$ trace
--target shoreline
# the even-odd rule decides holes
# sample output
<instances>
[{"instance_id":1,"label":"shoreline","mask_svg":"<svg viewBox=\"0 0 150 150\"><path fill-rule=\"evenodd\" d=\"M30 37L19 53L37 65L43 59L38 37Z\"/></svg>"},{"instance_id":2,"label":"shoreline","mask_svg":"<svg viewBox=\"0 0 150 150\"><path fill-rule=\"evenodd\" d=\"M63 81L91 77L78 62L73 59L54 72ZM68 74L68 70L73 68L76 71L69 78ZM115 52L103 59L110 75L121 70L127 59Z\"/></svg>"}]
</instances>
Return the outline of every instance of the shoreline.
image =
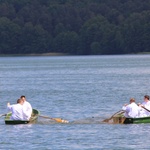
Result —
<instances>
[{"instance_id":1,"label":"shoreline","mask_svg":"<svg viewBox=\"0 0 150 150\"><path fill-rule=\"evenodd\" d=\"M19 56L17 57L21 56L23 57L26 56L73 56L67 53L40 53L42 54L36 53L38 54L34 53L30 53L32 54L0 54L0 57L15 57ZM150 52L141 52L137 53L125 54L113 54L116 55L150 55ZM78 56L82 56L80 55L75 55ZM90 56L89 54L88 56Z\"/></svg>"},{"instance_id":2,"label":"shoreline","mask_svg":"<svg viewBox=\"0 0 150 150\"><path fill-rule=\"evenodd\" d=\"M23 56L67 56L70 54L60 53L42 53L40 54L33 53L29 54L0 54L0 57L10 57Z\"/></svg>"}]
</instances>

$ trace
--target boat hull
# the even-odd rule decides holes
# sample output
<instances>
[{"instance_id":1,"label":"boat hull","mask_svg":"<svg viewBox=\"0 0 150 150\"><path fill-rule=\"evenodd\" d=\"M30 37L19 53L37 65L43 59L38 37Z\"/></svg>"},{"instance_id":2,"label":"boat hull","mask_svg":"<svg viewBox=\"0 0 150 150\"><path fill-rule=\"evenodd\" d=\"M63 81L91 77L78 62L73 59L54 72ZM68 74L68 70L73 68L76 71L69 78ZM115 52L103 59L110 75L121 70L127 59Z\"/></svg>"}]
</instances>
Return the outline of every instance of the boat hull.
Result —
<instances>
[{"instance_id":1,"label":"boat hull","mask_svg":"<svg viewBox=\"0 0 150 150\"><path fill-rule=\"evenodd\" d=\"M37 122L39 114L40 114L38 110L34 109L33 108L32 115L29 121L27 120L10 120L11 114L12 113L8 113L5 118L5 124L11 125L20 124L32 124Z\"/></svg>"},{"instance_id":2,"label":"boat hull","mask_svg":"<svg viewBox=\"0 0 150 150\"><path fill-rule=\"evenodd\" d=\"M143 117L139 118L126 118L124 122L124 124L133 124L146 123L150 123L150 117Z\"/></svg>"},{"instance_id":3,"label":"boat hull","mask_svg":"<svg viewBox=\"0 0 150 150\"><path fill-rule=\"evenodd\" d=\"M146 123L150 123L150 117L146 117L134 118L126 118L122 116L118 116L117 118L117 116L113 118L113 123L118 124L137 124Z\"/></svg>"}]
</instances>

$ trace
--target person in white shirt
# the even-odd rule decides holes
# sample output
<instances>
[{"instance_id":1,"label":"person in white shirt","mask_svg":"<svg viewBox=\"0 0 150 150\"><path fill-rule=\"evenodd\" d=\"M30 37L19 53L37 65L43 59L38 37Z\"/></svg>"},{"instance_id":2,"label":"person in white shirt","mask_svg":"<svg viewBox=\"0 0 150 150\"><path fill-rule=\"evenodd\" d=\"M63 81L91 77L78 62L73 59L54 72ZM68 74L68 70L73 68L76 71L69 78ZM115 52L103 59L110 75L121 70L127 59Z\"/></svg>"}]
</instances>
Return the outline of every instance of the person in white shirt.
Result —
<instances>
[{"instance_id":1,"label":"person in white shirt","mask_svg":"<svg viewBox=\"0 0 150 150\"><path fill-rule=\"evenodd\" d=\"M130 104L125 104L122 108L122 110L126 111L125 112L124 116L128 118L135 118L139 117L140 109L136 103L135 104L135 99L133 98L130 99Z\"/></svg>"},{"instance_id":2,"label":"person in white shirt","mask_svg":"<svg viewBox=\"0 0 150 150\"><path fill-rule=\"evenodd\" d=\"M145 95L144 98L144 102L141 104L139 104L140 109L141 108L140 113L140 117L145 117L150 116L150 112L146 110L147 109L149 110L150 110L150 104L149 95ZM145 109L143 108L141 107L145 107L146 108L146 109Z\"/></svg>"},{"instance_id":3,"label":"person in white shirt","mask_svg":"<svg viewBox=\"0 0 150 150\"><path fill-rule=\"evenodd\" d=\"M29 120L31 116L32 112L32 108L31 104L27 101L26 102L26 97L23 95L19 98L22 99L24 103L23 102L23 106L24 112L26 112L25 120Z\"/></svg>"},{"instance_id":4,"label":"person in white shirt","mask_svg":"<svg viewBox=\"0 0 150 150\"><path fill-rule=\"evenodd\" d=\"M24 120L23 104L23 100L19 99L17 100L17 104L10 105L10 103L7 103L7 106L8 110L12 112L12 114L10 119L13 120Z\"/></svg>"}]
</instances>

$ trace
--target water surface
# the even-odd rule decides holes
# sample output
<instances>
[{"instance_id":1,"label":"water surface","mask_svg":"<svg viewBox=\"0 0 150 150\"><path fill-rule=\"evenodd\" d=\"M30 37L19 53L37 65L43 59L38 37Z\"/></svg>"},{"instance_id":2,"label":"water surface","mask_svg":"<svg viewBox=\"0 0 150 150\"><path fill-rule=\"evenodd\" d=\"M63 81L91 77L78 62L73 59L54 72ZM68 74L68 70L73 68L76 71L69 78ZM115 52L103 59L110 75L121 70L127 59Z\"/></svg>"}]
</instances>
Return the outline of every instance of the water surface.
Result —
<instances>
[{"instance_id":1,"label":"water surface","mask_svg":"<svg viewBox=\"0 0 150 150\"><path fill-rule=\"evenodd\" d=\"M144 94L150 94L150 89L149 85L150 81L150 55L118 55L116 56L76 56L32 57L0 57L0 98L1 102L0 109L1 114L6 113L6 103L9 102L13 104L21 95L25 95L34 108L40 110L42 116L43 115L54 117L60 117L68 120L72 123L66 124L57 124L50 120L46 119L40 117L38 123L33 125L12 125L14 126L5 125L3 120L4 118L0 118L0 131L1 135L0 145L0 149L26 149L55 150L117 150L124 149L128 150L137 149L150 149L149 140L150 137L148 133L150 126L150 124L126 125L119 125L105 124L101 122L103 119L108 118L116 112L120 110L123 104L128 102L131 97L135 98L137 102L142 102Z\"/></svg>"}]
</instances>

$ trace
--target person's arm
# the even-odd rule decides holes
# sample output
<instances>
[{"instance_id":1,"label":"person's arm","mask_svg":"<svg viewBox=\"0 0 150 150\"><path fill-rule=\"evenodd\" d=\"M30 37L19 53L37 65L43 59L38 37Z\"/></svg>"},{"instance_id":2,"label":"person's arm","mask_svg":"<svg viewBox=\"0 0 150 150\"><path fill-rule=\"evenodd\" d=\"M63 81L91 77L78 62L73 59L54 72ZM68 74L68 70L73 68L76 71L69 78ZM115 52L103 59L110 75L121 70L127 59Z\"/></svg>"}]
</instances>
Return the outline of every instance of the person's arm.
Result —
<instances>
[{"instance_id":1,"label":"person's arm","mask_svg":"<svg viewBox=\"0 0 150 150\"><path fill-rule=\"evenodd\" d=\"M10 112L11 111L12 105L10 105L9 101L7 104L7 108Z\"/></svg>"},{"instance_id":2,"label":"person's arm","mask_svg":"<svg viewBox=\"0 0 150 150\"><path fill-rule=\"evenodd\" d=\"M7 106L7 107L11 105L10 104L8 101Z\"/></svg>"},{"instance_id":3,"label":"person's arm","mask_svg":"<svg viewBox=\"0 0 150 150\"><path fill-rule=\"evenodd\" d=\"M143 107L147 108L146 109L150 110L150 103L149 103Z\"/></svg>"},{"instance_id":4,"label":"person's arm","mask_svg":"<svg viewBox=\"0 0 150 150\"><path fill-rule=\"evenodd\" d=\"M23 116L24 120L29 120L31 116L30 112L23 108Z\"/></svg>"},{"instance_id":5,"label":"person's arm","mask_svg":"<svg viewBox=\"0 0 150 150\"><path fill-rule=\"evenodd\" d=\"M28 103L28 109L30 113L31 115L32 113L32 107L30 103Z\"/></svg>"},{"instance_id":6,"label":"person's arm","mask_svg":"<svg viewBox=\"0 0 150 150\"><path fill-rule=\"evenodd\" d=\"M126 111L127 107L128 104L124 104L124 107L123 105L122 110Z\"/></svg>"}]
</instances>

